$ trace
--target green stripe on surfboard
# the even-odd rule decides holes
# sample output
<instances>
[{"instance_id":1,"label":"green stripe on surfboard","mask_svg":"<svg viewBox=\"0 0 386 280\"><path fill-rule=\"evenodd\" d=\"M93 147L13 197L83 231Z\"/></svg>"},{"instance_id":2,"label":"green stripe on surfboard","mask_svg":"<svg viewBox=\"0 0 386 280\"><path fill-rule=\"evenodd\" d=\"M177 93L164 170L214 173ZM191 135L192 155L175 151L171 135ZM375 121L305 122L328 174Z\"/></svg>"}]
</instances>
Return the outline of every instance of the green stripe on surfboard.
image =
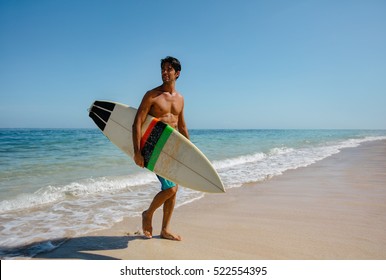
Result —
<instances>
[{"instance_id":1,"label":"green stripe on surfboard","mask_svg":"<svg viewBox=\"0 0 386 280\"><path fill-rule=\"evenodd\" d=\"M173 128L171 126L167 125L162 133L161 137L160 138L156 144L153 151L148 163L147 167L150 171L154 171L154 168L157 161L163 148L172 132L173 132Z\"/></svg>"}]
</instances>

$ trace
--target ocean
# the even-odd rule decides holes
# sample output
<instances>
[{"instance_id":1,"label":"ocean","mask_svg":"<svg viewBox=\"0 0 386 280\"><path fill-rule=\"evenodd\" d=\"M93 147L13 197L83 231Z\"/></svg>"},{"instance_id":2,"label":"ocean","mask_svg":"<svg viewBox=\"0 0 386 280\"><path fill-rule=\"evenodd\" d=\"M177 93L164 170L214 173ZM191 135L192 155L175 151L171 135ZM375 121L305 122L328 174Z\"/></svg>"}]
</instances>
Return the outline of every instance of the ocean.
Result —
<instances>
[{"instance_id":1,"label":"ocean","mask_svg":"<svg viewBox=\"0 0 386 280\"><path fill-rule=\"evenodd\" d=\"M108 228L127 217L139 216L148 206L154 196L160 189L159 183L154 174L138 167L97 129L0 129L0 259L31 258L38 253L55 249L66 238L76 237L98 230ZM223 181L226 189L244 187L248 184L263 181L282 174L287 170L304 167L337 153L344 148L357 146L364 142L386 139L386 130L190 130L191 140L209 159L214 165ZM222 194L206 194L179 187L177 207L188 203L192 203L206 195L214 195L221 199Z\"/></svg>"}]
</instances>

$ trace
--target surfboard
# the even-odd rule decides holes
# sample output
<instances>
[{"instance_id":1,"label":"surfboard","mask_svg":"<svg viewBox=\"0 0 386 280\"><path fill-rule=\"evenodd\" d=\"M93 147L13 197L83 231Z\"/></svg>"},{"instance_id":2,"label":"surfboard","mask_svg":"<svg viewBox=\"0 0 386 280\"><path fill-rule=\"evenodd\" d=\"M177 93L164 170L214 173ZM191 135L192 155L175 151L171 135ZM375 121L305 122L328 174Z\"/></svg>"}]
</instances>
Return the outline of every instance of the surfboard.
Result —
<instances>
[{"instance_id":1,"label":"surfboard","mask_svg":"<svg viewBox=\"0 0 386 280\"><path fill-rule=\"evenodd\" d=\"M184 187L203 192L216 193L221 193L225 192L223 184L217 172L211 163L207 158L193 143L172 127L153 117L148 115L142 127L141 146L141 151L145 161L145 167L149 170L159 175ZM110 101L101 101L97 100L91 106L89 110L89 115L106 137L120 149L133 159L134 151L132 140L132 125L137 112L137 109L124 104Z\"/></svg>"}]
</instances>

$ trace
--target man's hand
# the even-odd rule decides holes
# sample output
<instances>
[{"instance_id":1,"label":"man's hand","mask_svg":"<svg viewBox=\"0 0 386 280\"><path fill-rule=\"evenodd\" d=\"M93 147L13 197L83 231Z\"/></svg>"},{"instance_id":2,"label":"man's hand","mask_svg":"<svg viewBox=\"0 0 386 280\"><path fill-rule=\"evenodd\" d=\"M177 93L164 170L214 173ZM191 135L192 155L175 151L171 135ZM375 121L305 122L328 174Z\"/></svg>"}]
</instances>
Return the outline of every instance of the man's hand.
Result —
<instances>
[{"instance_id":1,"label":"man's hand","mask_svg":"<svg viewBox=\"0 0 386 280\"><path fill-rule=\"evenodd\" d=\"M134 156L134 160L136 164L142 168L144 168L144 159L141 153L139 152L137 153L135 153Z\"/></svg>"}]
</instances>

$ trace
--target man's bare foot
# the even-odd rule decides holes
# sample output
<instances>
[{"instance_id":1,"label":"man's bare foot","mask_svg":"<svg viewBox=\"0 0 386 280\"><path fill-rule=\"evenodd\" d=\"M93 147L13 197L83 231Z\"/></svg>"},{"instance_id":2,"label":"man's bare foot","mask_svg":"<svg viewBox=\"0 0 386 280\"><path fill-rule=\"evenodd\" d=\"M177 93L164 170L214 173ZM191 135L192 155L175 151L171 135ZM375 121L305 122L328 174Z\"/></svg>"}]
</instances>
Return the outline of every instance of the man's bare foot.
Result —
<instances>
[{"instance_id":1,"label":"man's bare foot","mask_svg":"<svg viewBox=\"0 0 386 280\"><path fill-rule=\"evenodd\" d=\"M160 236L162 237L160 238L176 241L180 241L182 240L181 236L170 233L165 230L162 230Z\"/></svg>"},{"instance_id":2,"label":"man's bare foot","mask_svg":"<svg viewBox=\"0 0 386 280\"><path fill-rule=\"evenodd\" d=\"M145 238L150 239L152 238L152 222L150 217L148 217L147 212L148 211L144 211L142 214L142 225L143 233Z\"/></svg>"}]
</instances>

